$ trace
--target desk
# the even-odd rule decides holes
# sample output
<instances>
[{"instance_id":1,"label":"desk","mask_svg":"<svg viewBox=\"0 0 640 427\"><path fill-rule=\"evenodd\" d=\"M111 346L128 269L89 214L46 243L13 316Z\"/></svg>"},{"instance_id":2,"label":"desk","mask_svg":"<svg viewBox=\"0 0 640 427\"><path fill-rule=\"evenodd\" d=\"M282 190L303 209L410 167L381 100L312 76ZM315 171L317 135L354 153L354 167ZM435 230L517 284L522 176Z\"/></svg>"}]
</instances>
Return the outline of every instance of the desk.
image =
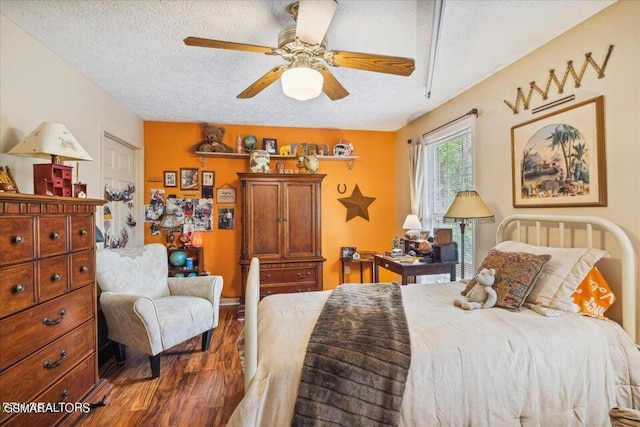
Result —
<instances>
[{"instance_id":1,"label":"desk","mask_svg":"<svg viewBox=\"0 0 640 427\"><path fill-rule=\"evenodd\" d=\"M368 257L364 258L357 259L345 258L341 258L340 284L344 283L345 267L347 265L352 265L357 263L359 265L360 277L360 283L364 283L363 277L364 265L369 263L370 273L370 282L375 283L374 279L375 275L374 270L374 262L373 258Z\"/></svg>"},{"instance_id":2,"label":"desk","mask_svg":"<svg viewBox=\"0 0 640 427\"><path fill-rule=\"evenodd\" d=\"M456 281L456 262L446 263L437 262L433 263L419 263L407 264L396 261L391 257L387 257L383 255L376 254L374 257L374 282L379 282L379 266L402 276L402 286L411 283L415 283L415 276L421 275L442 274L449 273L451 281Z\"/></svg>"}]
</instances>

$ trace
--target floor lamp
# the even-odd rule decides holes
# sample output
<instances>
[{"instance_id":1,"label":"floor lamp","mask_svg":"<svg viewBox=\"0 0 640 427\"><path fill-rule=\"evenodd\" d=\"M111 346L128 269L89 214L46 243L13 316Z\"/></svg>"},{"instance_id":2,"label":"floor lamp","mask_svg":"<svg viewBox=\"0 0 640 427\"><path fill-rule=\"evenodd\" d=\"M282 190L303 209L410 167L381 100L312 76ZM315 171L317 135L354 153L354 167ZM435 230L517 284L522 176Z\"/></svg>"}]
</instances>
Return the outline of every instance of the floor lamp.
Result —
<instances>
[{"instance_id":1,"label":"floor lamp","mask_svg":"<svg viewBox=\"0 0 640 427\"><path fill-rule=\"evenodd\" d=\"M473 223L494 223L495 217L480 197L476 191L462 191L458 192L444 217L444 222L452 222L460 224L461 238L461 278L464 279L465 268L464 255L464 234L466 225Z\"/></svg>"}]
</instances>

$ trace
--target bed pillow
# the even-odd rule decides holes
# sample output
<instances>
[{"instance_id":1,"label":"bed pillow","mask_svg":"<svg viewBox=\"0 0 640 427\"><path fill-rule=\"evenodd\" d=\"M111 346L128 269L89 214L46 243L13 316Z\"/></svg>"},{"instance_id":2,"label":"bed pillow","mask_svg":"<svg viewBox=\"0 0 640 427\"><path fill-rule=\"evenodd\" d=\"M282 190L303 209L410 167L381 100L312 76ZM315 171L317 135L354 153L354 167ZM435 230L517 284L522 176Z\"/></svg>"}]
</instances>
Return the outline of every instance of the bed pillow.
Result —
<instances>
[{"instance_id":1,"label":"bed pillow","mask_svg":"<svg viewBox=\"0 0 640 427\"><path fill-rule=\"evenodd\" d=\"M597 267L593 267L572 295L572 300L579 308L579 313L589 316L596 317L602 319L608 319L604 314L607 309L615 302L616 298L609 286Z\"/></svg>"},{"instance_id":2,"label":"bed pillow","mask_svg":"<svg viewBox=\"0 0 640 427\"><path fill-rule=\"evenodd\" d=\"M551 254L551 260L546 263L533 289L526 299L527 303L543 307L569 312L578 312L578 307L571 301L571 296L597 261L609 254L605 250L590 248L556 248L530 245L522 242L510 241L504 241L495 246L495 249L508 252L525 252L535 254Z\"/></svg>"},{"instance_id":3,"label":"bed pillow","mask_svg":"<svg viewBox=\"0 0 640 427\"><path fill-rule=\"evenodd\" d=\"M490 269L492 268L496 270L495 281L493 287L496 291L497 295L497 299L496 306L518 312L532 288L540 272L545 264L551 257L543 254L539 255L524 253L503 252L498 250L492 249L483 260L478 270L479 271L485 268ZM468 283L463 295L466 295L469 291L478 281L474 278Z\"/></svg>"}]
</instances>

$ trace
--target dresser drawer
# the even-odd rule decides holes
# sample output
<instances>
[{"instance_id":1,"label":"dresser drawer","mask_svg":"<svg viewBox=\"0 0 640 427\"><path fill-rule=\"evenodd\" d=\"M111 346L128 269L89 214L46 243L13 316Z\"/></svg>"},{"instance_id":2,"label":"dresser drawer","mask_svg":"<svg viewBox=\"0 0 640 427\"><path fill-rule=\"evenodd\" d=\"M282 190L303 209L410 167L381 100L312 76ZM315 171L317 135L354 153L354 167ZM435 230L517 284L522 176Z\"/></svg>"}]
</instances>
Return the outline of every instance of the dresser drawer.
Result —
<instances>
[{"instance_id":1,"label":"dresser drawer","mask_svg":"<svg viewBox=\"0 0 640 427\"><path fill-rule=\"evenodd\" d=\"M38 225L39 249L39 257L46 257L66 253L67 251L67 216L48 216L39 218Z\"/></svg>"},{"instance_id":2,"label":"dresser drawer","mask_svg":"<svg viewBox=\"0 0 640 427\"><path fill-rule=\"evenodd\" d=\"M317 291L317 284L313 283L312 284L306 283L304 284L278 285L265 285L267 286L261 285L260 288L260 298L275 294L288 293L295 293Z\"/></svg>"},{"instance_id":3,"label":"dresser drawer","mask_svg":"<svg viewBox=\"0 0 640 427\"><path fill-rule=\"evenodd\" d=\"M26 264L0 269L0 319L21 310L30 307L36 303L35 282L35 263L31 262Z\"/></svg>"},{"instance_id":4,"label":"dresser drawer","mask_svg":"<svg viewBox=\"0 0 640 427\"><path fill-rule=\"evenodd\" d=\"M94 250L87 251L71 254L71 289L75 289L93 282L95 277L94 270Z\"/></svg>"},{"instance_id":5,"label":"dresser drawer","mask_svg":"<svg viewBox=\"0 0 640 427\"><path fill-rule=\"evenodd\" d=\"M94 295L93 286L85 286L85 287L8 317L0 320L0 369L3 370L16 361L66 333L86 321L94 317ZM86 343L91 348L93 343Z\"/></svg>"},{"instance_id":6,"label":"dresser drawer","mask_svg":"<svg viewBox=\"0 0 640 427\"><path fill-rule=\"evenodd\" d=\"M0 374L0 384L11 384L11 387L2 387L0 394L0 402L26 402L31 401L42 391L61 378L81 361L94 352L93 344L95 339L95 328L92 321L88 321L81 326L66 334L35 353L26 358Z\"/></svg>"},{"instance_id":7,"label":"dresser drawer","mask_svg":"<svg viewBox=\"0 0 640 427\"><path fill-rule=\"evenodd\" d=\"M68 290L68 278L69 280L67 255L40 260L39 265L39 301L42 302L63 294Z\"/></svg>"},{"instance_id":8,"label":"dresser drawer","mask_svg":"<svg viewBox=\"0 0 640 427\"><path fill-rule=\"evenodd\" d=\"M48 403L66 403L65 409L74 407L83 398L87 391L96 383L95 372L95 355L86 359L42 394L37 397L34 401ZM50 427L67 415L67 411L59 412L29 414L20 414L10 420L6 425L11 426ZM82 412L88 405L81 408L78 412Z\"/></svg>"},{"instance_id":9,"label":"dresser drawer","mask_svg":"<svg viewBox=\"0 0 640 427\"><path fill-rule=\"evenodd\" d=\"M34 217L0 217L0 265L22 262L31 260L34 256L35 239L34 238Z\"/></svg>"},{"instance_id":10,"label":"dresser drawer","mask_svg":"<svg viewBox=\"0 0 640 427\"><path fill-rule=\"evenodd\" d=\"M262 269L260 272L260 284L284 284L310 282L316 282L317 278L316 269L315 267L295 267L291 268L271 269Z\"/></svg>"},{"instance_id":11,"label":"dresser drawer","mask_svg":"<svg viewBox=\"0 0 640 427\"><path fill-rule=\"evenodd\" d=\"M70 231L71 237L71 250L75 252L81 250L93 248L94 242L94 221L92 215L76 215L71 217L71 227Z\"/></svg>"}]
</instances>

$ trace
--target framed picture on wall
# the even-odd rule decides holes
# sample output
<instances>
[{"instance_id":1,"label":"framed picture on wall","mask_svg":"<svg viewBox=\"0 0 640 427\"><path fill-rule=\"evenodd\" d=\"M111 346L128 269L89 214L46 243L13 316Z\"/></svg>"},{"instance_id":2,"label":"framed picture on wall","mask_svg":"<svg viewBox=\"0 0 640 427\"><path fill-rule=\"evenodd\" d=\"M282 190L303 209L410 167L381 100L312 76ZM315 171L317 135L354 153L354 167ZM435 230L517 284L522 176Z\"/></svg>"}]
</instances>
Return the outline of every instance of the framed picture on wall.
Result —
<instances>
[{"instance_id":1,"label":"framed picture on wall","mask_svg":"<svg viewBox=\"0 0 640 427\"><path fill-rule=\"evenodd\" d=\"M175 171L164 171L164 187L177 187L177 172Z\"/></svg>"},{"instance_id":2,"label":"framed picture on wall","mask_svg":"<svg viewBox=\"0 0 640 427\"><path fill-rule=\"evenodd\" d=\"M202 174L202 186L205 186L210 187L214 186L215 180L215 172L211 171L203 171Z\"/></svg>"},{"instance_id":3,"label":"framed picture on wall","mask_svg":"<svg viewBox=\"0 0 640 427\"><path fill-rule=\"evenodd\" d=\"M607 206L605 149L604 136L604 97L600 96L511 127L512 149L512 192L513 204L514 208L533 207L564 207Z\"/></svg>"},{"instance_id":4,"label":"framed picture on wall","mask_svg":"<svg viewBox=\"0 0 640 427\"><path fill-rule=\"evenodd\" d=\"M195 168L180 168L180 190L199 190L199 169Z\"/></svg>"}]
</instances>

